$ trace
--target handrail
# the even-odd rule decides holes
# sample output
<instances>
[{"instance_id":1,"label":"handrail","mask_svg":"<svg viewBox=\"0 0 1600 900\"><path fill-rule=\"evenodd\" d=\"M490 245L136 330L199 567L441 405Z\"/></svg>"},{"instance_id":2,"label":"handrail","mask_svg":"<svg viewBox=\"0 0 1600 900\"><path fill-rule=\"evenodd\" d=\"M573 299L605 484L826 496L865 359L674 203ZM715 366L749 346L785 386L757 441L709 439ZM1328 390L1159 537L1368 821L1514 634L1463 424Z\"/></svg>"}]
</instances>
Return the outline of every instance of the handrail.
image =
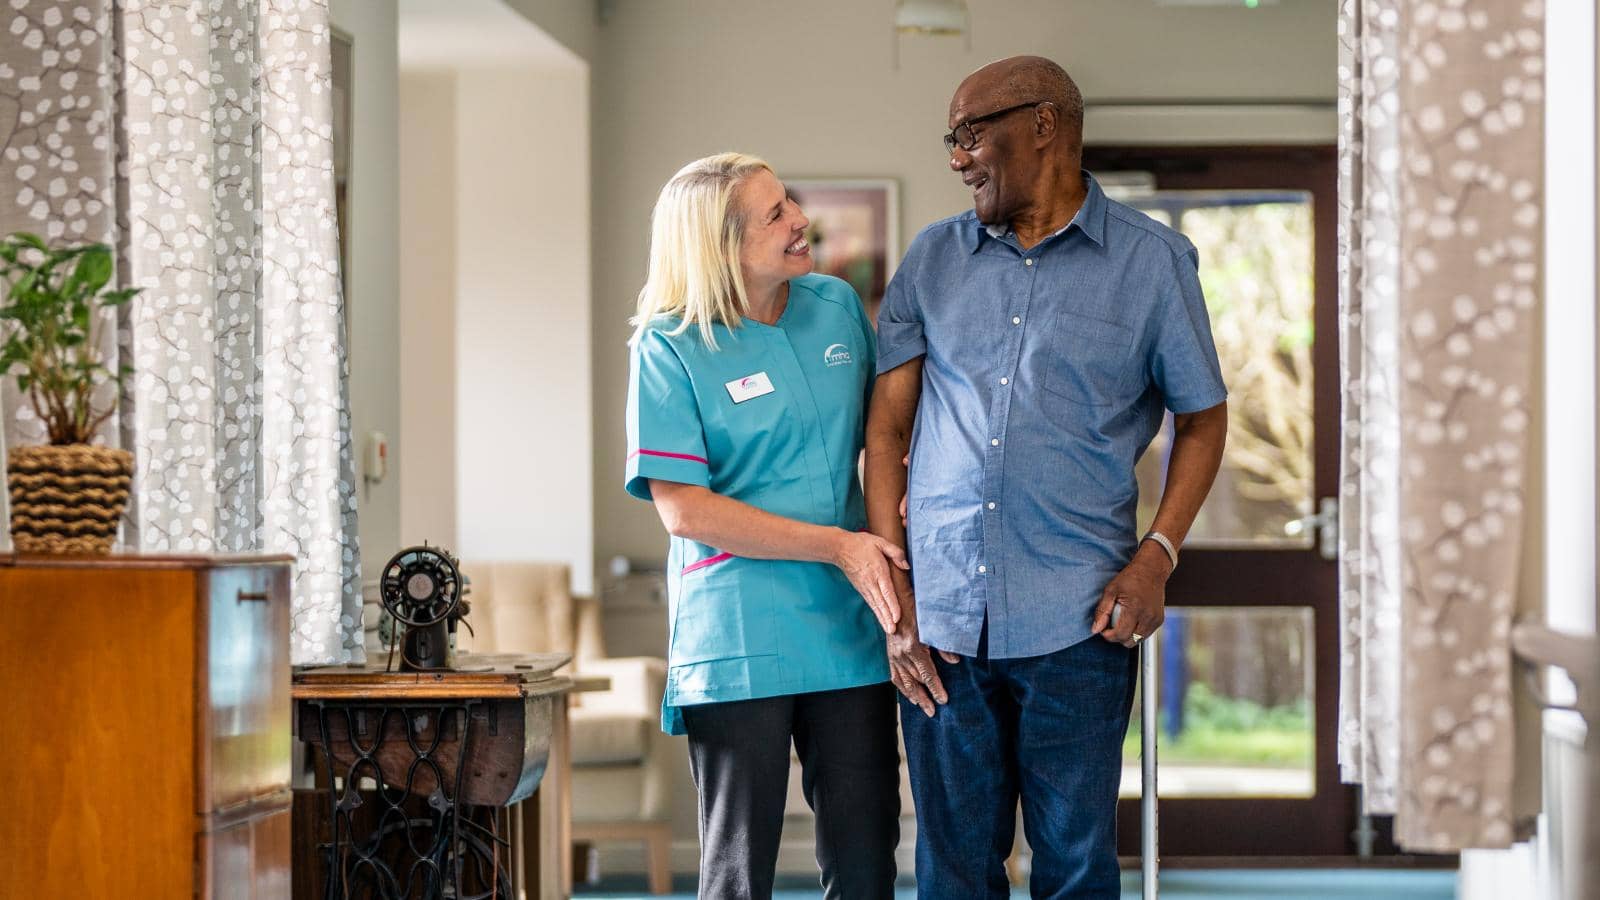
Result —
<instances>
[{"instance_id":1,"label":"handrail","mask_svg":"<svg viewBox=\"0 0 1600 900\"><path fill-rule=\"evenodd\" d=\"M1511 644L1514 655L1525 664L1562 668L1576 685L1576 702L1572 708L1583 718L1587 732L1584 754L1586 759L1586 795L1579 801L1577 814L1566 826L1578 831L1578 838L1573 844L1582 850L1577 860L1567 860L1562 897L1584 900L1600 895L1600 732L1600 662L1600 636L1575 634L1556 630L1541 623L1522 622L1514 625L1511 634Z\"/></svg>"}]
</instances>

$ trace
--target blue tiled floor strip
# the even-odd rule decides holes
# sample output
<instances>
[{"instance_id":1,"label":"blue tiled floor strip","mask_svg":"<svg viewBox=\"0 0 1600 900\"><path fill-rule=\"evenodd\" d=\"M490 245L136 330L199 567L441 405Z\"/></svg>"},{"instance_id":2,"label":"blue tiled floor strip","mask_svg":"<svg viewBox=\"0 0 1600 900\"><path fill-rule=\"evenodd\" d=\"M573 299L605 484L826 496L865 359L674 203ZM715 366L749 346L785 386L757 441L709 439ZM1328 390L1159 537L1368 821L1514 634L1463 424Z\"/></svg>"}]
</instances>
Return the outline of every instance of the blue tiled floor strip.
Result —
<instances>
[{"instance_id":1,"label":"blue tiled floor strip","mask_svg":"<svg viewBox=\"0 0 1600 900\"><path fill-rule=\"evenodd\" d=\"M1253 870L1221 869L1213 870L1165 870L1161 876L1161 896L1167 900L1223 900L1407 900L1454 900L1456 893L1456 873L1449 871L1427 871L1292 869ZM642 879L616 878L595 889L580 888L578 897L612 900L661 900L644 892ZM819 890L802 880L785 879L773 900L813 900L821 895ZM694 879L676 879L670 900L693 900ZM1140 898L1140 880L1137 872L1123 875L1123 896L1129 900ZM896 892L896 900L915 900L915 888L908 884ZM1026 890L1014 890L1012 896L1018 900L1028 897Z\"/></svg>"}]
</instances>

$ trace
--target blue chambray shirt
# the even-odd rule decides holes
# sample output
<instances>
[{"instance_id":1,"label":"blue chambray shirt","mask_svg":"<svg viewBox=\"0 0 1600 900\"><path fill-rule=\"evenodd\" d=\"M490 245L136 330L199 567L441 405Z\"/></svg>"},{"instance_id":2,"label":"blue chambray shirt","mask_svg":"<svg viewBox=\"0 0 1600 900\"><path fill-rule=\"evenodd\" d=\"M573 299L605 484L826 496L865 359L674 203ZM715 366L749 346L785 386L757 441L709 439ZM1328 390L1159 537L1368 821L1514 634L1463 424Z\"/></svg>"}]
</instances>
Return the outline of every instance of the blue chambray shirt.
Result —
<instances>
[{"instance_id":1,"label":"blue chambray shirt","mask_svg":"<svg viewBox=\"0 0 1600 900\"><path fill-rule=\"evenodd\" d=\"M1165 410L1183 414L1207 409L1227 399L1197 270L1197 251L1183 235L1108 197L1088 173L1086 202L1066 228L1024 252L1012 234L983 227L971 210L927 227L917 236L888 288L879 316L879 374L925 355L920 402L912 438L908 493L908 537L921 638L931 647L975 656L987 616L989 655L999 659L1051 653L1090 637L1093 611L1106 584L1128 563L1137 547L1135 463L1162 425Z\"/></svg>"}]
</instances>

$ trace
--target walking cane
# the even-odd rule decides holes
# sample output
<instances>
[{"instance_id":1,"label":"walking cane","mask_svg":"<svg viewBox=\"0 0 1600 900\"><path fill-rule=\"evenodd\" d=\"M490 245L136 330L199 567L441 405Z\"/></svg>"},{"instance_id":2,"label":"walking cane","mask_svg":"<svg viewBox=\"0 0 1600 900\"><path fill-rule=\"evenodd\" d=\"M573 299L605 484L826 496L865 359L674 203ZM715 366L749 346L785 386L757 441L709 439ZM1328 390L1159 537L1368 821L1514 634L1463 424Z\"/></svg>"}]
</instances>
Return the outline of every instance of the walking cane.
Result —
<instances>
[{"instance_id":1,"label":"walking cane","mask_svg":"<svg viewBox=\"0 0 1600 900\"><path fill-rule=\"evenodd\" d=\"M1158 832L1157 757L1158 724L1157 645L1159 632L1150 635L1140 642L1141 666L1141 753L1142 773L1141 796L1141 847L1143 894L1144 900L1156 900L1158 896Z\"/></svg>"}]
</instances>

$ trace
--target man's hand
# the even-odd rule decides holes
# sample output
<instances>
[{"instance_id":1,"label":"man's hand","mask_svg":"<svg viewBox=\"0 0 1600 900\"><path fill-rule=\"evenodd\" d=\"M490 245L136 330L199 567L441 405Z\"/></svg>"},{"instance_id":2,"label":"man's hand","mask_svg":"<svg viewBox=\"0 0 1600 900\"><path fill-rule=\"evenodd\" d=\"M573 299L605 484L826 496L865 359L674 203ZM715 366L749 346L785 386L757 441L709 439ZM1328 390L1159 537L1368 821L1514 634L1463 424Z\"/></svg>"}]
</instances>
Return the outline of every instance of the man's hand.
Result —
<instances>
[{"instance_id":1,"label":"man's hand","mask_svg":"<svg viewBox=\"0 0 1600 900\"><path fill-rule=\"evenodd\" d=\"M878 376L873 391L866 431L864 491L870 530L898 547L906 547L906 499L910 441L921 389L922 357L918 356ZM911 578L899 567L889 569L899 609L898 623L885 639L891 678L898 690L930 717L949 697L935 669L930 650L919 637ZM941 651L941 656L951 664L959 662L959 656ZM898 523L891 503L899 493ZM901 467L893 465L898 456Z\"/></svg>"},{"instance_id":2,"label":"man's hand","mask_svg":"<svg viewBox=\"0 0 1600 900\"><path fill-rule=\"evenodd\" d=\"M1170 561L1163 550L1149 541L1144 541L1128 565L1106 586L1096 607L1092 630L1106 639L1131 648L1138 644L1133 635L1138 634L1140 640L1150 636L1164 621L1164 595L1166 582L1171 573ZM1113 625L1113 610L1118 604L1123 608Z\"/></svg>"},{"instance_id":3,"label":"man's hand","mask_svg":"<svg viewBox=\"0 0 1600 900\"><path fill-rule=\"evenodd\" d=\"M897 585L900 589L901 614L896 628L886 639L891 678L898 690L930 717L935 714L935 703L942 705L948 701L948 695L934 667L930 650L920 639L915 612L915 602L905 578L895 573ZM948 663L959 664L960 656L940 650L940 656Z\"/></svg>"},{"instance_id":4,"label":"man's hand","mask_svg":"<svg viewBox=\"0 0 1600 900\"><path fill-rule=\"evenodd\" d=\"M1218 472L1226 440L1229 416L1226 401L1205 410L1174 415L1174 437L1165 485L1151 529L1164 535L1180 548ZM1165 585L1174 565L1163 549L1152 541L1141 541L1130 563L1107 585L1095 609L1092 630L1108 640L1132 647L1138 643L1132 636L1149 637L1164 621ZM1113 625L1113 611L1120 602L1121 612Z\"/></svg>"}]
</instances>

